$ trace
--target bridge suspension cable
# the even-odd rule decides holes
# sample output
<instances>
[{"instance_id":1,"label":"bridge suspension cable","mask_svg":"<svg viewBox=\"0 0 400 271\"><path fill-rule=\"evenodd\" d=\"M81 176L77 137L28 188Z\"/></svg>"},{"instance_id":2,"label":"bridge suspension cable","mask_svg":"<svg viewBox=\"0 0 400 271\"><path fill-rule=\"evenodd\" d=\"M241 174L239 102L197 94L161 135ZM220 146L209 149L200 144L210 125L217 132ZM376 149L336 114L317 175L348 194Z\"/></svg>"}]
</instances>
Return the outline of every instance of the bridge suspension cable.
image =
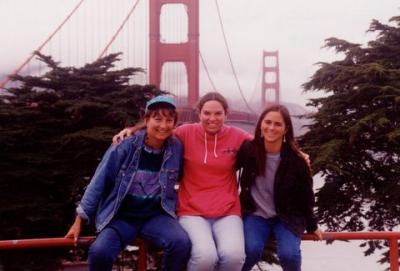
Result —
<instances>
[{"instance_id":1,"label":"bridge suspension cable","mask_svg":"<svg viewBox=\"0 0 400 271\"><path fill-rule=\"evenodd\" d=\"M101 53L98 58L99 58L103 57L106 52L107 52L109 48L115 40L116 38L122 30L125 25L128 21L130 17L140 1L141 0L137 0L130 10L129 12L117 30L114 34L111 39Z\"/></svg>"},{"instance_id":2,"label":"bridge suspension cable","mask_svg":"<svg viewBox=\"0 0 400 271\"><path fill-rule=\"evenodd\" d=\"M243 93L242 89L240 85L236 71L234 67L233 62L228 44L225 32L224 27L222 20L222 15L221 17L220 9L218 4L218 0L215 0L215 2L217 10L219 22L223 36L224 42L229 60L233 75L235 79L236 84L238 88L242 98L247 108L251 113L255 113L250 106L247 101Z\"/></svg>"},{"instance_id":3,"label":"bridge suspension cable","mask_svg":"<svg viewBox=\"0 0 400 271\"><path fill-rule=\"evenodd\" d=\"M80 0L76 6L73 9L62 22L51 34L35 51L36 51L40 52L43 48L43 47L47 45L50 40L56 35L65 24L79 8L84 1L85 0ZM18 75L21 70L30 62L35 55L32 53L19 67L15 69L12 75ZM5 80L0 84L0 89L4 89L7 83L11 80L9 76L7 76Z\"/></svg>"},{"instance_id":4,"label":"bridge suspension cable","mask_svg":"<svg viewBox=\"0 0 400 271\"><path fill-rule=\"evenodd\" d=\"M258 75L257 75L253 91L249 101L252 102L254 99L256 92L259 91L260 85L259 85L261 80L262 70L260 66L259 70Z\"/></svg>"},{"instance_id":5,"label":"bridge suspension cable","mask_svg":"<svg viewBox=\"0 0 400 271\"><path fill-rule=\"evenodd\" d=\"M203 65L208 78L211 85L213 89L213 91L218 92L217 88L216 88L214 83L210 75L208 68L200 51L199 52L200 58Z\"/></svg>"}]
</instances>

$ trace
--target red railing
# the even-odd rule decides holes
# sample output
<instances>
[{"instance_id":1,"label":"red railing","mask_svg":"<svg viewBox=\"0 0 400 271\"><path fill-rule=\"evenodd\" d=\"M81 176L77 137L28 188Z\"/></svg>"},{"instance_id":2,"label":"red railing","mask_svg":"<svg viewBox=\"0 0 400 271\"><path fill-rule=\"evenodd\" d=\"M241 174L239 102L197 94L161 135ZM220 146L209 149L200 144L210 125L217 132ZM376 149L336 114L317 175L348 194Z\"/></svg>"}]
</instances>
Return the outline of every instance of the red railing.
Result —
<instances>
[{"instance_id":1,"label":"red railing","mask_svg":"<svg viewBox=\"0 0 400 271\"><path fill-rule=\"evenodd\" d=\"M323 240L387 240L389 243L389 249L390 271L399 271L399 254L398 241L400 238L400 232L323 232ZM17 240L6 240L0 241L0 250L29 249L38 248L61 247L72 247L76 245L81 246L88 246L94 239L94 237L81 237L76 244L72 239L62 238L25 239ZM139 247L138 270L142 271L146 270L147 264L147 248L143 240L139 239L137 244ZM305 240L315 240L314 236L309 234L305 234L302 239Z\"/></svg>"},{"instance_id":2,"label":"red railing","mask_svg":"<svg viewBox=\"0 0 400 271\"><path fill-rule=\"evenodd\" d=\"M389 253L390 271L399 271L399 254L398 241L400 238L400 232L323 232L323 240L387 240L389 243ZM303 236L303 240L315 240L315 238L311 235L308 234Z\"/></svg>"},{"instance_id":3,"label":"red railing","mask_svg":"<svg viewBox=\"0 0 400 271\"><path fill-rule=\"evenodd\" d=\"M14 250L33 249L65 247L85 246L89 246L93 242L95 238L94 236L88 236L84 237L80 237L75 243L73 239L60 237L61 238L46 238L30 239L8 240L0 240L0 250ZM135 245L139 246L138 265L138 271L147 271L147 247L142 239L137 239Z\"/></svg>"}]
</instances>

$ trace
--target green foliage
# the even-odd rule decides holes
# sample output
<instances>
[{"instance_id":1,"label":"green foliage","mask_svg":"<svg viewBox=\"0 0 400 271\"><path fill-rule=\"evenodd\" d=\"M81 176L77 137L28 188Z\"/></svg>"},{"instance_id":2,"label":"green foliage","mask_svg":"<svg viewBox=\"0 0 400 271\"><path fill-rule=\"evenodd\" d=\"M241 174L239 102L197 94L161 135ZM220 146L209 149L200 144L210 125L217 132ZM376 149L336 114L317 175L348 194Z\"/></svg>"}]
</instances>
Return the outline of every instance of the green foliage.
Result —
<instances>
[{"instance_id":1,"label":"green foliage","mask_svg":"<svg viewBox=\"0 0 400 271\"><path fill-rule=\"evenodd\" d=\"M112 54L79 68L71 67L62 67L50 57L36 52L37 57L49 67L48 72L41 76L16 76L12 79L20 82L20 87L9 89L10 95L1 97L0 108L0 239L44 238L64 236L74 218L75 206L104 152L111 142L111 137L122 127L136 122L143 112L144 104L150 97L162 93L153 86L130 85L130 81L135 74L143 70L138 68L115 69L114 63L119 60L119 54ZM38 258L56 259L54 251L42 257L20 257L18 253L8 253L5 257L0 256L0 266L13 270L26 270L35 265L40 271L55 265ZM46 262L44 266L39 265Z\"/></svg>"},{"instance_id":2,"label":"green foliage","mask_svg":"<svg viewBox=\"0 0 400 271\"><path fill-rule=\"evenodd\" d=\"M324 97L312 99L309 104L317 108L317 112L312 116L314 121L309 130L301 139L306 151L311 155L314 173L322 173L326 184L316 193L317 199L318 215L321 222L333 231L391 230L400 224L400 55L400 17L393 17L389 26L373 20L368 31L377 33L376 39L363 46L334 38L327 39L326 46L344 55L343 59L330 63L320 63L320 68L304 86L305 91L322 91L326 93ZM368 242L367 255L377 247L374 242Z\"/></svg>"}]
</instances>

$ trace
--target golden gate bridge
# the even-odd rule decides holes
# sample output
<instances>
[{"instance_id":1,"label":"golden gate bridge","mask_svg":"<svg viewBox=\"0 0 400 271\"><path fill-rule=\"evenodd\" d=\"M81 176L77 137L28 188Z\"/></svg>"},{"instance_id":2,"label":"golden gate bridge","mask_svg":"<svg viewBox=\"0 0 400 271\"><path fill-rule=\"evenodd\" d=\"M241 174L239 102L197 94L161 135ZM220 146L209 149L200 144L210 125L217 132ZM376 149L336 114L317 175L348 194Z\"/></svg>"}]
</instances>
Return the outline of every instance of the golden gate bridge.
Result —
<instances>
[{"instance_id":1,"label":"golden gate bridge","mask_svg":"<svg viewBox=\"0 0 400 271\"><path fill-rule=\"evenodd\" d=\"M211 59L202 53L199 26L200 0L165 0L107 1L79 0L49 36L34 50L53 57L54 61L58 61L68 66L80 66L111 53L122 52L122 58L118 64L120 68L134 66L144 68L147 72L143 74L139 74L133 78L131 83L146 84L154 84L176 96L184 117L192 118L191 110L201 94L199 90L210 91L220 91L221 87L217 84L215 79L218 75L212 74L208 64ZM223 18L224 14L217 1L214 1L215 16L221 35L224 51L220 55L224 55L232 76L233 87L229 92L229 98L240 97L229 117L230 120L249 121L255 122L254 106L250 106L245 96L231 52ZM279 58L278 51L266 52L255 52L260 55L260 65L259 70L263 77L257 83L252 96L259 92L260 101L257 105L262 108L269 102L279 102L280 98L279 65ZM32 54L14 70L13 74L24 74L39 75L45 73L46 69ZM0 83L0 89L6 89L10 81L9 76Z\"/></svg>"}]
</instances>

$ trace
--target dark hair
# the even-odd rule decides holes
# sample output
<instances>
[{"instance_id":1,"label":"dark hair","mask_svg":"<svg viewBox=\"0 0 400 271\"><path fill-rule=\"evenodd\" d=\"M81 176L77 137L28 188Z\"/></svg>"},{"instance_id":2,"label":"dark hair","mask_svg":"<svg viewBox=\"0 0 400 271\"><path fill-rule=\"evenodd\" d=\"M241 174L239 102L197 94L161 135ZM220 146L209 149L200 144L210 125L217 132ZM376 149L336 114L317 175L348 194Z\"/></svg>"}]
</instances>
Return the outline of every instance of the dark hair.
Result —
<instances>
[{"instance_id":1,"label":"dark hair","mask_svg":"<svg viewBox=\"0 0 400 271\"><path fill-rule=\"evenodd\" d=\"M164 116L169 116L173 118L174 120L174 125L178 124L177 123L178 118L178 114L175 108L169 104L165 103L157 103L159 104L152 105L150 109L149 107L148 109L144 115L144 119L147 119L151 117L159 115Z\"/></svg>"},{"instance_id":2,"label":"dark hair","mask_svg":"<svg viewBox=\"0 0 400 271\"><path fill-rule=\"evenodd\" d=\"M223 113L227 114L228 112L228 105L227 101L224 96L217 92L209 92L204 95L201 98L198 102L196 106L196 108L198 111L199 114L201 110L206 102L211 101L215 101L219 102L222 106L225 112Z\"/></svg>"},{"instance_id":3,"label":"dark hair","mask_svg":"<svg viewBox=\"0 0 400 271\"><path fill-rule=\"evenodd\" d=\"M292 123L289 111L284 105L278 104L273 104L264 109L264 110L259 117L255 130L254 138L252 142L256 156L256 161L257 165L258 175L264 176L265 172L266 156L265 158L266 151L264 145L264 140L262 136L261 127L262 122L266 115L270 112L278 112L281 114L285 124L286 132L284 137L288 145L299 157L304 158L300 151L298 144L294 136L293 124Z\"/></svg>"}]
</instances>

